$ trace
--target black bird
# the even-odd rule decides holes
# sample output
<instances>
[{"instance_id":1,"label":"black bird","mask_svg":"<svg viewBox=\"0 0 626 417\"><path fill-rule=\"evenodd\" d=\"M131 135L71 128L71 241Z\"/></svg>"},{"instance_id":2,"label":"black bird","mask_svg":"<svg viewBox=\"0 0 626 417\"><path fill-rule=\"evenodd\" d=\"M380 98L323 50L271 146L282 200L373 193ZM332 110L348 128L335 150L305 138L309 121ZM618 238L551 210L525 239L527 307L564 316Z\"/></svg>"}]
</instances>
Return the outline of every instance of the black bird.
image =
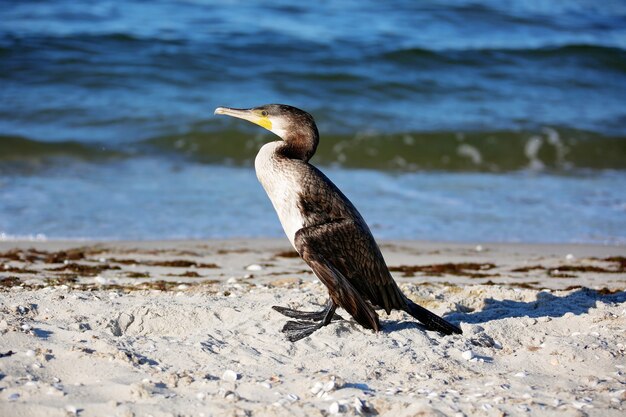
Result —
<instances>
[{"instance_id":1,"label":"black bird","mask_svg":"<svg viewBox=\"0 0 626 417\"><path fill-rule=\"evenodd\" d=\"M271 142L261 148L255 159L256 174L272 203L288 238L295 249L327 288L330 296L325 308L318 312L305 312L274 306L275 311L298 321L288 321L282 330L290 341L294 342L310 335L318 329L339 318L335 313L337 307L343 308L363 327L377 331L381 329L376 309L381 308L389 314L392 309L403 310L421 322L427 329L446 334L462 334L461 329L408 299L400 290L390 273L379 248L365 222L355 207L324 174L308 162L315 152L319 141L319 134L313 118L310 114L295 107L277 104L270 104L250 109L218 107L214 114L222 114L246 120L261 126L279 136L282 140Z\"/></svg>"}]
</instances>

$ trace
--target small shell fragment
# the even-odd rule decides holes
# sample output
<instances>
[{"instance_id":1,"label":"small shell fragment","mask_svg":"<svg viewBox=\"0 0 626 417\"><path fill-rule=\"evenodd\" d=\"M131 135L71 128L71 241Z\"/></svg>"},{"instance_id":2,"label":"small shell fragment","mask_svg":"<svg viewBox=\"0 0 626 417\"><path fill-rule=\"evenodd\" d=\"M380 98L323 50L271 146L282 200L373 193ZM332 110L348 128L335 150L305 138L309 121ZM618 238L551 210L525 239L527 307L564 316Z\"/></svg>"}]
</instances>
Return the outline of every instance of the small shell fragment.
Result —
<instances>
[{"instance_id":1,"label":"small shell fragment","mask_svg":"<svg viewBox=\"0 0 626 417\"><path fill-rule=\"evenodd\" d=\"M467 350L462 353L462 358L469 361L470 360L476 356L472 350Z\"/></svg>"},{"instance_id":2,"label":"small shell fragment","mask_svg":"<svg viewBox=\"0 0 626 417\"><path fill-rule=\"evenodd\" d=\"M323 383L318 381L314 385L310 390L311 393L315 395L319 393L323 389L324 385Z\"/></svg>"},{"instance_id":3,"label":"small shell fragment","mask_svg":"<svg viewBox=\"0 0 626 417\"><path fill-rule=\"evenodd\" d=\"M283 407L287 404L287 400L283 398L273 403L273 406L278 408L279 407Z\"/></svg>"},{"instance_id":4,"label":"small shell fragment","mask_svg":"<svg viewBox=\"0 0 626 417\"><path fill-rule=\"evenodd\" d=\"M256 264L252 264L248 266L247 265L246 270L251 271L260 271L264 268L260 265Z\"/></svg>"},{"instance_id":5,"label":"small shell fragment","mask_svg":"<svg viewBox=\"0 0 626 417\"><path fill-rule=\"evenodd\" d=\"M362 414L365 407L365 404L360 398L356 397L354 399L354 403L353 403L355 410L357 414Z\"/></svg>"},{"instance_id":6,"label":"small shell fragment","mask_svg":"<svg viewBox=\"0 0 626 417\"><path fill-rule=\"evenodd\" d=\"M105 285L109 282L108 281L107 279L99 275L95 277L94 280L98 285Z\"/></svg>"},{"instance_id":7,"label":"small shell fragment","mask_svg":"<svg viewBox=\"0 0 626 417\"><path fill-rule=\"evenodd\" d=\"M240 378L240 375L235 372L236 371L230 370L226 370L223 374L221 379L225 381L232 382L234 382Z\"/></svg>"},{"instance_id":8,"label":"small shell fragment","mask_svg":"<svg viewBox=\"0 0 626 417\"><path fill-rule=\"evenodd\" d=\"M577 409L583 409L584 407L593 408L593 406L584 402L574 401L573 403L572 401L572 406Z\"/></svg>"},{"instance_id":9,"label":"small shell fragment","mask_svg":"<svg viewBox=\"0 0 626 417\"><path fill-rule=\"evenodd\" d=\"M334 402L329 406L329 410L328 408L330 414L338 414L341 412L341 408L338 402Z\"/></svg>"},{"instance_id":10,"label":"small shell fragment","mask_svg":"<svg viewBox=\"0 0 626 417\"><path fill-rule=\"evenodd\" d=\"M322 389L324 392L328 392L332 391L335 387L335 382L334 380L330 380L325 384L324 385Z\"/></svg>"}]
</instances>

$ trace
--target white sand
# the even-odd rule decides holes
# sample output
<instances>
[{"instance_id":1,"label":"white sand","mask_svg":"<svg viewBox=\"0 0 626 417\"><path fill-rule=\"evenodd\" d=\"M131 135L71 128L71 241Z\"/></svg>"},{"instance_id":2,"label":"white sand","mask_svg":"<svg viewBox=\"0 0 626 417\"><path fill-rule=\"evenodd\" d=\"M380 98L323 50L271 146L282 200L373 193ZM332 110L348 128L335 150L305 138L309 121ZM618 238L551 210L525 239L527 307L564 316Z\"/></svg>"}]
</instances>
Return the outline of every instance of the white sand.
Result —
<instances>
[{"instance_id":1,"label":"white sand","mask_svg":"<svg viewBox=\"0 0 626 417\"><path fill-rule=\"evenodd\" d=\"M416 271L414 278L395 271L402 288L414 300L461 325L465 335L448 337L425 331L405 313L381 314L383 331L375 334L349 321L335 322L294 345L284 339L280 331L287 319L269 308L276 304L307 310L320 309L326 298L325 291L300 260L275 255L289 249L281 239L260 241L105 243L65 264L119 266L88 277L93 271L79 272L73 277L60 275L71 271L47 271L64 263L51 264L34 252L17 252L40 257L30 261L0 258L0 278L14 282L0 292L0 356L0 416L181 416L378 414L384 416L443 415L560 415L623 416L626 384L626 292L626 272L609 273L620 264L595 258L626 254L624 247L484 245L477 251L475 245L399 242L385 244L382 248L390 266L471 262L495 264L453 275L448 268L441 277ZM0 252L32 246L49 252L82 245L75 243L2 242ZM181 260L218 264L218 268L156 266L154 262ZM515 268L541 266L566 270L532 268L523 272L512 272ZM196 272L202 277L171 277L184 272ZM163 290L145 289L160 279ZM129 277L130 272L149 273L143 277ZM116 263L111 260L135 260L131 263Z\"/></svg>"}]
</instances>

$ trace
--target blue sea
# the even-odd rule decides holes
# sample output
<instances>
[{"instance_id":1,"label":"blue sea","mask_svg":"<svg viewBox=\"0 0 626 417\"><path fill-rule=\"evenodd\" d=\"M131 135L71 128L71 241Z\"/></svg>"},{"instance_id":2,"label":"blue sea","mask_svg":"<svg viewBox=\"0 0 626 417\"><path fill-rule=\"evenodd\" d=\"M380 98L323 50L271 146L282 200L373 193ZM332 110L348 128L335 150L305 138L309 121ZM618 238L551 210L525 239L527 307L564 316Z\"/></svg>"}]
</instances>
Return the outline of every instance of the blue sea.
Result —
<instances>
[{"instance_id":1,"label":"blue sea","mask_svg":"<svg viewBox=\"0 0 626 417\"><path fill-rule=\"evenodd\" d=\"M279 222L254 174L254 154L266 142L278 138L243 121L212 115L216 106L251 107L269 103L286 103L309 111L317 120L322 140L313 161L353 200L378 238L452 241L626 243L626 1L457 0L384 2L371 0L310 2L231 0L108 0L81 3L67 0L3 1L0 10L0 239L154 239L283 236Z\"/></svg>"}]
</instances>

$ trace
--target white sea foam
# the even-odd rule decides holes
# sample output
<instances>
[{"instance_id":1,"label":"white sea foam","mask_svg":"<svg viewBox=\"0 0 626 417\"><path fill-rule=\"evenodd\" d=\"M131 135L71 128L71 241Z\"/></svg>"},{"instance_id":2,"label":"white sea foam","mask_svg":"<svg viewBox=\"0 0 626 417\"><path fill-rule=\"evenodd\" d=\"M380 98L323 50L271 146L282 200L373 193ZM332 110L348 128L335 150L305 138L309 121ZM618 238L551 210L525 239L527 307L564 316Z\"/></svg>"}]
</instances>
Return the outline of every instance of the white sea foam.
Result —
<instances>
[{"instance_id":1,"label":"white sea foam","mask_svg":"<svg viewBox=\"0 0 626 417\"><path fill-rule=\"evenodd\" d=\"M38 233L38 234L17 235L9 234L2 232L0 234L0 241L46 241L48 240L45 234Z\"/></svg>"}]
</instances>

